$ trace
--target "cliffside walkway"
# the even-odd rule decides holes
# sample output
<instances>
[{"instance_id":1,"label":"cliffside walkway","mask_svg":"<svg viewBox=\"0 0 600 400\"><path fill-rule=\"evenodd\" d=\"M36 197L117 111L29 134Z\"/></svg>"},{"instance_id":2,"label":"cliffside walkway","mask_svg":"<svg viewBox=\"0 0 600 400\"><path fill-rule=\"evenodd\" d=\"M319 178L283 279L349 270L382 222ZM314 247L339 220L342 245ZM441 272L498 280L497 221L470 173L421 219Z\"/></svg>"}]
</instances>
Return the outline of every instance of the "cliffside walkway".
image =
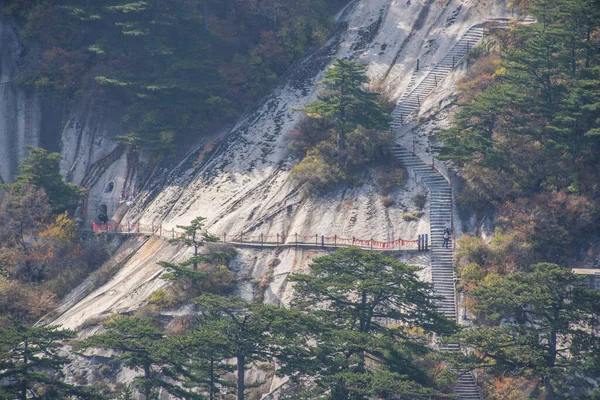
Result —
<instances>
[{"instance_id":1,"label":"cliffside walkway","mask_svg":"<svg viewBox=\"0 0 600 400\"><path fill-rule=\"evenodd\" d=\"M424 251L429 249L428 235L421 235L415 240L407 240L400 238L390 241L378 241L373 239L347 238L336 235L332 236L318 235L301 235L295 234L286 236L278 234L271 235L239 233L235 235L227 234L210 234L220 239L220 243L227 243L239 247L268 248L323 248L332 249L353 246L371 250L394 252L403 251ZM108 223L100 225L92 222L91 229L95 234L108 233L113 233L127 235L147 235L158 236L168 239L180 238L184 231L176 228L166 229L160 226L133 224L120 224Z\"/></svg>"}]
</instances>

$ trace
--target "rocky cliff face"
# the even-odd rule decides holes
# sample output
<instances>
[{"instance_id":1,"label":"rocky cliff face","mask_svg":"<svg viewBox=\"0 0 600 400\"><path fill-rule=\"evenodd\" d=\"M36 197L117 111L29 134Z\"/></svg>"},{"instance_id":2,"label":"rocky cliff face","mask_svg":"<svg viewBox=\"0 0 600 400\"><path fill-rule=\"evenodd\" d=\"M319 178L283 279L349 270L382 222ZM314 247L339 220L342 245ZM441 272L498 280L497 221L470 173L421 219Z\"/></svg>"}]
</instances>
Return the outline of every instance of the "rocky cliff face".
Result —
<instances>
[{"instance_id":1,"label":"rocky cliff face","mask_svg":"<svg viewBox=\"0 0 600 400\"><path fill-rule=\"evenodd\" d=\"M104 206L114 220L172 228L177 225L186 224L199 215L207 217L209 231L230 237L242 232L274 236L278 234L288 237L295 234L372 238L383 241L399 238L411 239L429 230L427 213L418 221L407 222L400 217L414 208L410 199L425 189L412 179L392 193L395 204L386 208L382 204L370 171L364 173L364 183L361 187L340 189L326 197L307 197L289 177L290 168L297 162L289 153L290 135L302 115L292 110L314 99L319 88L317 84L333 57L353 59L366 65L371 79L394 98L399 98L411 83L416 82L444 56L455 42L472 26L507 14L504 1L464 0L437 1L355 0L340 13L335 31L323 47L310 56L294 65L277 86L229 131L215 133L215 139L205 140L192 149L176 167L147 171L145 159L111 139L123 132L116 115L91 102L80 104L70 111L58 134L62 157L61 169L67 179L88 188L88 194L82 207L87 225ZM0 104L0 177L10 182L26 144L38 144L45 125L43 103L35 93L29 93L15 84L0 85L3 100ZM452 96L455 82L462 72L459 67L423 105L419 114L423 121L406 126L397 136L398 142L415 148L423 159L431 158L430 134L448 124L448 97ZM10 82L18 68L22 51L13 26L0 19L1 82ZM161 259L161 251L148 250L150 264ZM142 170L150 173L148 180L142 177ZM286 295L275 289L278 298Z\"/></svg>"},{"instance_id":2,"label":"rocky cliff face","mask_svg":"<svg viewBox=\"0 0 600 400\"><path fill-rule=\"evenodd\" d=\"M119 123L119 117L115 110L108 110L101 105L96 104L92 101L86 101L75 108L71 113L60 134L61 171L67 180L78 184L86 189L86 194L81 208L82 212L82 223L84 228L89 228L89 223L103 210L111 217L120 219L126 210L127 206L126 202L132 198L132 194L140 184L140 172L143 168L143 164L140 160L140 155L129 150L124 146L115 141L114 137L124 133Z\"/></svg>"},{"instance_id":3,"label":"rocky cliff face","mask_svg":"<svg viewBox=\"0 0 600 400\"><path fill-rule=\"evenodd\" d=\"M302 116L292 110L315 98L321 76L334 57L354 59L367 65L370 78L398 99L412 81L417 81L443 57L457 40L472 26L505 15L504 2L479 0L419 1L362 0L353 2L341 12L335 31L325 46L293 67L285 78L255 107L247 112L230 131L215 135L218 139L202 141L173 169L157 168L142 187L138 178L140 160L109 139L119 132L119 127L107 122L110 116L103 116L91 106L74 111L62 134L63 170L67 177L90 188L87 204L88 216L93 217L102 204L108 205L110 215L123 221L163 227L168 230L177 225L187 224L197 216L208 217L208 229L213 233L230 237L243 233L290 237L295 234L372 238L383 241L400 237L410 239L429 231L428 212L418 221L406 222L400 216L413 208L411 197L426 190L412 179L392 193L395 204L387 209L382 205L370 172L365 170L363 186L341 189L325 197L307 197L289 177L289 171L296 161L289 153L290 134ZM423 103L417 120L398 132L398 142L408 146L412 144L423 159L431 160L430 134L446 126L452 110L447 107L456 81L464 71L462 66L451 74L440 88ZM291 294L283 276L293 269L304 269L310 257L271 253L261 250L244 250L238 258L235 268L239 275L258 279L266 270L269 259L279 257L281 261L265 294L265 300L271 302L285 301ZM141 245L140 251L150 272L156 268L155 262L164 258L165 250L158 246ZM118 310L116 306L100 306L93 301L86 301L86 309L80 311L88 317ZM132 289L134 293L121 293L128 298L128 307L143 304L149 291ZM72 313L66 313L60 321L74 328L83 321ZM240 285L240 293L250 297L256 288L251 285ZM140 275L127 278L134 285L147 285Z\"/></svg>"},{"instance_id":4,"label":"rocky cliff face","mask_svg":"<svg viewBox=\"0 0 600 400\"><path fill-rule=\"evenodd\" d=\"M396 204L387 208L383 206L369 170L364 172L364 183L361 187L340 189L324 197L308 197L289 177L290 170L297 161L289 154L290 135L302 115L293 109L314 99L319 88L317 84L334 57L353 59L366 65L371 79L397 100L411 83L419 81L470 27L490 19L507 16L504 0L355 0L340 13L335 31L325 46L292 67L289 72L267 96L243 116L231 130L215 133L215 138L198 143L174 168L158 168L147 172L147 160L110 139L123 133L113 114L92 103L77 105L60 131L61 169L67 179L88 188L88 196L83 205L87 224L104 205L114 220L172 228L189 222L197 216L206 216L211 233L232 237L242 232L267 235L317 235L369 238L384 241L400 238L410 239L429 231L428 212L418 221L406 222L400 216L414 210L411 197L426 190L412 179L390 194ZM155 238L146 241L132 239L126 243L116 257L123 261L121 270L110 282L93 290L89 280L65 301L56 321L70 328L80 328L86 320L115 312L130 312L141 306L152 292L166 283L158 278L162 271L156 263L160 260L176 260L186 257L185 250ZM10 182L25 144L37 144L44 124L39 97L8 83L0 86L0 177ZM250 298L257 294L257 281L268 273L272 277L261 294L268 303L286 303L293 295L286 276L292 271L305 269L309 261L320 252L311 251L245 249L240 252L232 268L243 280L238 289L240 295ZM462 67L454 71L422 105L417 119L397 133L397 142L414 149L426 161L431 160L430 133L447 126L452 110L448 106L456 81L462 74ZM0 19L1 82L9 81L18 65L20 47L12 27ZM428 258L408 254L406 261L428 267ZM281 261L274 267L268 266L275 257ZM424 279L429 279L427 269L423 273Z\"/></svg>"},{"instance_id":5,"label":"rocky cliff face","mask_svg":"<svg viewBox=\"0 0 600 400\"><path fill-rule=\"evenodd\" d=\"M19 160L27 155L25 146L30 145L37 146L39 142L42 123L42 116L41 103L39 97L34 91L28 90L13 81L23 61L23 49L18 39L16 26L5 19L0 14L0 182L11 183L18 172Z\"/></svg>"},{"instance_id":6,"label":"rocky cliff face","mask_svg":"<svg viewBox=\"0 0 600 400\"><path fill-rule=\"evenodd\" d=\"M372 81L378 83L397 99L407 87L419 62L421 71L428 69L445 55L453 43L471 26L502 13L502 2L466 1L407 1L373 0L353 2L341 13L336 31L324 47L292 68L289 74L209 152L203 144L193 151L173 171L166 171L143 190L124 220L156 225L161 224L168 229L178 224L185 224L199 214L208 217L209 229L215 233L233 235L243 231L261 233L266 235L315 234L373 237L377 240L388 240L395 237L412 237L429 229L425 220L422 224L407 224L399 217L407 203L401 192L394 193L397 205L385 209L371 183L373 179L365 172L365 185L356 189L342 189L326 198L305 198L294 182L289 179L289 171L296 161L289 154L290 134L302 115L292 110L314 99L318 90L317 83L333 57L353 59L365 64Z\"/></svg>"}]
</instances>

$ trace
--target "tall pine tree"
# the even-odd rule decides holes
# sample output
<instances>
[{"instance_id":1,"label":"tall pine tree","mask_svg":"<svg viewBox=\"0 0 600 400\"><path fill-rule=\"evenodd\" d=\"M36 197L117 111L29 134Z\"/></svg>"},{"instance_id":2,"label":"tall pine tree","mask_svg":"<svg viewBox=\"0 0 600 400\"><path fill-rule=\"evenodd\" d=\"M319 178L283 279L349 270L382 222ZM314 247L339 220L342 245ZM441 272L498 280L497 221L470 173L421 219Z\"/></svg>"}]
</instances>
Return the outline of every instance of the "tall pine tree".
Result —
<instances>
[{"instance_id":1,"label":"tall pine tree","mask_svg":"<svg viewBox=\"0 0 600 400\"><path fill-rule=\"evenodd\" d=\"M68 330L64 330L54 326L46 327L32 327L16 320L11 321L2 321L0 328L0 383L0 397L8 399L28 400L32 398L55 399L68 399L72 398L85 399L92 399L97 398L91 392L83 388L79 388L64 382L63 368L70 360L61 354L61 348L66 341L75 337L75 332Z\"/></svg>"},{"instance_id":2,"label":"tall pine tree","mask_svg":"<svg viewBox=\"0 0 600 400\"><path fill-rule=\"evenodd\" d=\"M290 277L297 295L296 306L316 317L319 322L314 349L310 356L298 366L305 373L315 377L323 391L332 390L329 398L333 400L366 399L376 396L389 396L393 393L411 392L417 398L436 398L443 395L434 389L435 385L414 360L427 352L424 337L410 334L411 329L425 332L450 333L456 329L455 325L438 313L431 293L431 285L420 280L416 274L418 268L400 262L380 252L370 252L355 248L345 248L328 255L316 258L310 265L311 274L295 274Z\"/></svg>"},{"instance_id":3,"label":"tall pine tree","mask_svg":"<svg viewBox=\"0 0 600 400\"><path fill-rule=\"evenodd\" d=\"M377 94L363 89L369 80L365 72L365 67L350 61L335 59L333 66L326 71L324 79L320 83L325 88L319 92L318 99L305 105L302 109L310 118L323 118L335 123L338 139L338 150L343 151L346 147L346 134L360 125L368 129L388 129L389 119L380 106L376 102Z\"/></svg>"}]
</instances>

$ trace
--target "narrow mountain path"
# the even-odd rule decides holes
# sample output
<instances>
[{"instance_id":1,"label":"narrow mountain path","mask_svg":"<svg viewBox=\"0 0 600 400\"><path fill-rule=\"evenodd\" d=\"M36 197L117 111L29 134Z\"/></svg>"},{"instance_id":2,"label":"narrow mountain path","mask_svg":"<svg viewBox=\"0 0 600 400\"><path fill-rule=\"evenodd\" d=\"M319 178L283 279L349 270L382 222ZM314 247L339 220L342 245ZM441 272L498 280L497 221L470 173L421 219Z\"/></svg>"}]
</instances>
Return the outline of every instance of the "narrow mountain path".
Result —
<instances>
[{"instance_id":1,"label":"narrow mountain path","mask_svg":"<svg viewBox=\"0 0 600 400\"><path fill-rule=\"evenodd\" d=\"M452 48L446 55L416 86L410 85L391 115L393 119L391 125L393 130L399 129L420 106L423 102L425 98L435 90L449 74L483 38L484 34L484 28L482 23L471 27Z\"/></svg>"},{"instance_id":2,"label":"narrow mountain path","mask_svg":"<svg viewBox=\"0 0 600 400\"><path fill-rule=\"evenodd\" d=\"M456 301L455 272L453 257L453 243L451 238L447 247L443 247L443 236L447 224L452 224L452 189L450 184L442 174L406 149L397 145L391 152L399 160L408 171L411 176L428 187L430 196L430 224L432 280L434 287L434 294L442 298L437 302L441 312L448 318L454 321L458 320ZM459 400L482 400L473 376L469 371L461 374L455 388ZM460 351L459 345L451 345L440 346L440 350L449 353Z\"/></svg>"},{"instance_id":3,"label":"narrow mountain path","mask_svg":"<svg viewBox=\"0 0 600 400\"><path fill-rule=\"evenodd\" d=\"M458 322L456 295L456 275L454 261L453 237L449 241L448 246L444 247L444 232L447 226L452 227L453 203L452 185L433 165L428 165L415 154L402 146L393 147L392 153L408 171L413 178L427 186L430 197L430 224L432 280L435 294L440 297L438 304L440 311L448 318ZM484 37L484 28L482 23L471 27L435 67L417 84L414 75L409 86L392 113L391 130L395 133L417 111L427 96L433 92L451 72ZM473 374L469 371L461 373L454 388L459 400L482 400L482 396L477 385ZM440 345L440 350L447 353L461 352L461 348L455 344Z\"/></svg>"},{"instance_id":4,"label":"narrow mountain path","mask_svg":"<svg viewBox=\"0 0 600 400\"><path fill-rule=\"evenodd\" d=\"M393 155L397 158L408 171L411 176L428 187L430 196L430 225L432 276L435 294L444 298L437 303L446 317L455 321L458 319L456 310L453 256L452 239L447 247L442 247L444 231L446 224L451 223L452 215L452 189L447 180L436 170L406 149L397 145L392 151Z\"/></svg>"}]
</instances>

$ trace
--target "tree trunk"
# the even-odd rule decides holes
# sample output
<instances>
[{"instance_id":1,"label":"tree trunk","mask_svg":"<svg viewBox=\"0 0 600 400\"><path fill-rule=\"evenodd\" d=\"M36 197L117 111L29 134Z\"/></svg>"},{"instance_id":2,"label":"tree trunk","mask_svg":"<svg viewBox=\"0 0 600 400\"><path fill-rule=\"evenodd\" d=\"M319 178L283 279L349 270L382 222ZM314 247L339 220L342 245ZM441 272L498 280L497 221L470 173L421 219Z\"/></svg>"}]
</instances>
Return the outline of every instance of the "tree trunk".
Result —
<instances>
[{"instance_id":1,"label":"tree trunk","mask_svg":"<svg viewBox=\"0 0 600 400\"><path fill-rule=\"evenodd\" d=\"M345 150L345 136L344 127L342 126L339 131L338 146L339 151L341 152Z\"/></svg>"},{"instance_id":2,"label":"tree trunk","mask_svg":"<svg viewBox=\"0 0 600 400\"><path fill-rule=\"evenodd\" d=\"M359 330L362 334L367 332L366 328L367 324L367 292L363 290L361 297L360 314L359 316L360 320L359 325ZM359 367L359 371L364 372L366 368L365 367L365 354L366 350L364 348L360 350L359 359L360 357Z\"/></svg>"},{"instance_id":3,"label":"tree trunk","mask_svg":"<svg viewBox=\"0 0 600 400\"><path fill-rule=\"evenodd\" d=\"M592 30L589 26L586 33L586 45L587 43L586 50L586 56L585 67L589 69L590 64L591 54L591 47L590 43L591 37L591 32Z\"/></svg>"},{"instance_id":4,"label":"tree trunk","mask_svg":"<svg viewBox=\"0 0 600 400\"><path fill-rule=\"evenodd\" d=\"M550 356L548 360L548 366L551 370L556 364L557 352L557 330L556 325L560 318L560 311L562 308L562 300L557 307L556 305L553 310L553 319L550 332L550 336L548 342ZM549 376L545 375L543 379L544 388L546 393L546 400L551 400L555 398L554 389Z\"/></svg>"},{"instance_id":5,"label":"tree trunk","mask_svg":"<svg viewBox=\"0 0 600 400\"><path fill-rule=\"evenodd\" d=\"M551 400L555 399L555 394L554 389L549 376L544 376L543 379L543 383L546 396L546 400Z\"/></svg>"},{"instance_id":6,"label":"tree trunk","mask_svg":"<svg viewBox=\"0 0 600 400\"><path fill-rule=\"evenodd\" d=\"M211 359L210 364L210 370L209 377L210 381L209 398L210 400L214 400L215 398L215 384L214 379L215 381L214 374L214 361L215 360Z\"/></svg>"},{"instance_id":7,"label":"tree trunk","mask_svg":"<svg viewBox=\"0 0 600 400\"><path fill-rule=\"evenodd\" d=\"M340 152L345 151L345 133L346 111L346 105L344 104L345 100L345 85L346 77L344 76L341 81L340 94L340 107L341 107L340 111L339 120L340 126L338 142L338 148Z\"/></svg>"},{"instance_id":8,"label":"tree trunk","mask_svg":"<svg viewBox=\"0 0 600 400\"><path fill-rule=\"evenodd\" d=\"M27 356L28 342L26 339L24 342L24 349L23 366L24 364L23 371L23 375L21 386L20 400L27 400L27 378L26 378L28 374L28 358Z\"/></svg>"},{"instance_id":9,"label":"tree trunk","mask_svg":"<svg viewBox=\"0 0 600 400\"><path fill-rule=\"evenodd\" d=\"M244 383L245 369L245 355L237 355L237 400L244 400L244 394L245 388Z\"/></svg>"},{"instance_id":10,"label":"tree trunk","mask_svg":"<svg viewBox=\"0 0 600 400\"><path fill-rule=\"evenodd\" d=\"M194 257L197 257L198 255L198 249L199 245L196 241L196 231L194 231L192 242L194 246ZM198 264L197 262L194 262L193 265L194 270L197 270Z\"/></svg>"},{"instance_id":11,"label":"tree trunk","mask_svg":"<svg viewBox=\"0 0 600 400\"><path fill-rule=\"evenodd\" d=\"M145 397L145 399L149 399L152 388L148 385L148 381L146 381L143 389L143 393ZM147 380L149 379L151 374L150 367L149 365L144 365L144 376Z\"/></svg>"}]
</instances>

